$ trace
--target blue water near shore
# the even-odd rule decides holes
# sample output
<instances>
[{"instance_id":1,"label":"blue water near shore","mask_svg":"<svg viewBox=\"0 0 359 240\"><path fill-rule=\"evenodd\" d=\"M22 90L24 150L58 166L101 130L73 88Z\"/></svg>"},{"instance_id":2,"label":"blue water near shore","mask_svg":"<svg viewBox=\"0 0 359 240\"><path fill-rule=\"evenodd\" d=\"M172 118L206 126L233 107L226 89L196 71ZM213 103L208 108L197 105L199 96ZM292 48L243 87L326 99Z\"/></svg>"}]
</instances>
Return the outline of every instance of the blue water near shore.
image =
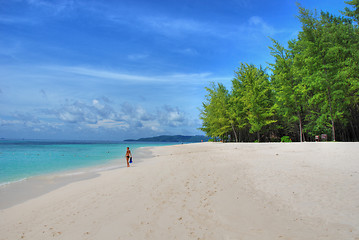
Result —
<instances>
[{"instance_id":1,"label":"blue water near shore","mask_svg":"<svg viewBox=\"0 0 359 240\"><path fill-rule=\"evenodd\" d=\"M121 159L123 161L116 161L125 166L124 156L126 151L126 147L130 147L132 152L141 147L173 145L179 143L157 143L113 142L83 141L66 141L22 140L0 140L0 185L17 181L40 175L76 170L76 169L106 165L117 159Z\"/></svg>"}]
</instances>

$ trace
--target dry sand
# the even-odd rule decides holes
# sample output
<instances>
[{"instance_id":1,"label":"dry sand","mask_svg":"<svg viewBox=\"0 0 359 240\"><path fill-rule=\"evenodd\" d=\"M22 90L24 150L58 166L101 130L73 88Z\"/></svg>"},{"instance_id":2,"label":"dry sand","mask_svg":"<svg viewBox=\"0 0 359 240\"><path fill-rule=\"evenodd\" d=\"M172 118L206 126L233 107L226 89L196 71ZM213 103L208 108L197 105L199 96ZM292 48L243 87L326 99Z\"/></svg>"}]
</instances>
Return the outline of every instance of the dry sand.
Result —
<instances>
[{"instance_id":1,"label":"dry sand","mask_svg":"<svg viewBox=\"0 0 359 240\"><path fill-rule=\"evenodd\" d=\"M17 205L0 210L0 239L187 239L331 239L336 240L359 239L359 143L337 143L243 144L200 143L194 144L160 147L151 149L153 157L131 168L119 169L104 172L98 177L72 183Z\"/></svg>"}]
</instances>

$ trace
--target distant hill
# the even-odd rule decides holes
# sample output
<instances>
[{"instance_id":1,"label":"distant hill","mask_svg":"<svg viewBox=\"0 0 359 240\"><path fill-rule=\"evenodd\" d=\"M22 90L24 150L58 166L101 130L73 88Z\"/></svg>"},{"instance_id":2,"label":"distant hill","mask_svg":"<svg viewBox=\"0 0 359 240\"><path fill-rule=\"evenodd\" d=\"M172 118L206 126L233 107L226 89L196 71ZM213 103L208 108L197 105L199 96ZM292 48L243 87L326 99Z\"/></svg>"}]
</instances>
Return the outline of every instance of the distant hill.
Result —
<instances>
[{"instance_id":1,"label":"distant hill","mask_svg":"<svg viewBox=\"0 0 359 240\"><path fill-rule=\"evenodd\" d=\"M141 138L136 140L132 139L128 139L124 141L126 141L146 142L201 142L203 139L203 142L207 142L209 138L209 137L197 135L198 136L191 136L173 135L174 136L168 135L163 135L161 136L145 138Z\"/></svg>"}]
</instances>

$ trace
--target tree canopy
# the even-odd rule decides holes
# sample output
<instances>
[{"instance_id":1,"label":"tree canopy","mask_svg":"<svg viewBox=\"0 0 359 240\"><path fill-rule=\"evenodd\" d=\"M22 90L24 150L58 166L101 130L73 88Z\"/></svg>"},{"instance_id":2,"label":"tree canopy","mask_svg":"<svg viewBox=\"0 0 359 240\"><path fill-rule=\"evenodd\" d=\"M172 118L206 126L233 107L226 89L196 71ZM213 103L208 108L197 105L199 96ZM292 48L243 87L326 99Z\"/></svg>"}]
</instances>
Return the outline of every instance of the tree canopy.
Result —
<instances>
[{"instance_id":1,"label":"tree canopy","mask_svg":"<svg viewBox=\"0 0 359 240\"><path fill-rule=\"evenodd\" d=\"M284 136L288 136L294 141L303 141L314 140L316 135L327 134L332 141L358 141L359 135L359 30L358 26L359 14L359 0L346 1L349 6L342 12L344 16L335 16L327 12L313 12L298 5L298 18L302 26L297 38L289 41L286 48L273 38L270 54L274 57L274 62L270 64L270 75L261 67L257 67L251 64L241 63L239 68L235 72L231 91L227 90L223 84L217 83L206 89L208 93L201 109L202 129L208 136L234 141L277 141Z\"/></svg>"}]
</instances>

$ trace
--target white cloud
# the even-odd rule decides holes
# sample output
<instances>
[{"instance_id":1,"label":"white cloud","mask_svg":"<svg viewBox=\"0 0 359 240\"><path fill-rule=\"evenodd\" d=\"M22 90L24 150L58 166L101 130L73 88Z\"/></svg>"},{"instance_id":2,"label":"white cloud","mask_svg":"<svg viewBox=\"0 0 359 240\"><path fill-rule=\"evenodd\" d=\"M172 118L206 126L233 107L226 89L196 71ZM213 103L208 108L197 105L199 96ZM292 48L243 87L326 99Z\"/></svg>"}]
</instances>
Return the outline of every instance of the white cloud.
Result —
<instances>
[{"instance_id":1,"label":"white cloud","mask_svg":"<svg viewBox=\"0 0 359 240\"><path fill-rule=\"evenodd\" d=\"M148 58L150 56L147 54L131 54L127 56L128 59L132 61L136 61Z\"/></svg>"},{"instance_id":2,"label":"white cloud","mask_svg":"<svg viewBox=\"0 0 359 240\"><path fill-rule=\"evenodd\" d=\"M59 70L64 72L95 77L101 78L105 78L132 81L153 81L157 80L156 78L143 76L127 74L112 71L102 70L92 68L80 67L63 67L59 66L61 67L49 67L55 70Z\"/></svg>"},{"instance_id":3,"label":"white cloud","mask_svg":"<svg viewBox=\"0 0 359 240\"><path fill-rule=\"evenodd\" d=\"M0 122L1 126L12 125L20 125L24 123L23 121L17 120L8 120L0 119L1 120Z\"/></svg>"},{"instance_id":4,"label":"white cloud","mask_svg":"<svg viewBox=\"0 0 359 240\"><path fill-rule=\"evenodd\" d=\"M179 49L175 50L175 52L186 55L193 56L197 56L199 54L197 50L192 48L186 48L182 49Z\"/></svg>"},{"instance_id":5,"label":"white cloud","mask_svg":"<svg viewBox=\"0 0 359 240\"><path fill-rule=\"evenodd\" d=\"M51 13L56 15L57 14L70 10L72 10L76 8L77 1L71 0L56 0L52 1L36 0L27 0L27 3L31 5L36 7L43 8L51 10Z\"/></svg>"},{"instance_id":6,"label":"white cloud","mask_svg":"<svg viewBox=\"0 0 359 240\"><path fill-rule=\"evenodd\" d=\"M144 131L148 130L156 132L162 132L174 127L186 127L190 122L186 114L178 108L167 105L157 108L157 110L152 112L148 109L143 108L141 105L136 105L126 102L122 104L122 108L119 110L114 110L113 107L105 103L98 99L93 99L92 104L88 104L77 101L72 102L68 102L64 105L61 108L47 111L51 115L56 116L61 122L94 129L105 128L103 129L123 130L127 130L131 129L135 131L143 130Z\"/></svg>"},{"instance_id":7,"label":"white cloud","mask_svg":"<svg viewBox=\"0 0 359 240\"><path fill-rule=\"evenodd\" d=\"M115 24L126 26L131 28L135 28L140 31L153 34L153 33L162 35L168 37L176 37L174 38L183 37L188 37L188 35L210 35L220 37L221 35L217 33L220 28L218 28L212 23L205 21L200 21L196 19L187 17L188 18L176 18L172 16L166 15L165 13L157 14L153 14L153 12L146 12L139 15L136 10L123 6L123 7L115 12L111 9L102 9L103 13L98 9L98 13L105 17L106 20ZM123 10L126 9L127 11Z\"/></svg>"},{"instance_id":8,"label":"white cloud","mask_svg":"<svg viewBox=\"0 0 359 240\"><path fill-rule=\"evenodd\" d=\"M248 21L250 26L253 27L255 27L255 30L257 30L261 32L265 35L267 35L271 36L279 32L275 29L275 28L271 26L262 19L261 17L257 16L252 16Z\"/></svg>"},{"instance_id":9,"label":"white cloud","mask_svg":"<svg viewBox=\"0 0 359 240\"><path fill-rule=\"evenodd\" d=\"M0 117L0 125L4 131L7 129L12 129L16 131L20 130L24 130L24 129L37 132L42 131L45 133L49 130L52 129L59 129L64 126L64 124L59 122L48 122L42 119L40 119L27 113L17 113L12 116L12 119L1 119Z\"/></svg>"},{"instance_id":10,"label":"white cloud","mask_svg":"<svg viewBox=\"0 0 359 240\"><path fill-rule=\"evenodd\" d=\"M201 22L190 19L177 19L164 16L145 16L141 18L142 23L143 23L153 30L159 33L169 36L178 36L183 34L194 33L196 34L205 32L209 32L210 27L205 24Z\"/></svg>"},{"instance_id":11,"label":"white cloud","mask_svg":"<svg viewBox=\"0 0 359 240\"><path fill-rule=\"evenodd\" d=\"M111 119L115 121L120 119L119 115L111 106L106 103L102 103L97 99L92 100L92 105L83 102L77 101L72 102L68 101L58 109L48 110L47 112L56 116L62 121L70 123L77 123L96 124L100 121L107 119Z\"/></svg>"},{"instance_id":12,"label":"white cloud","mask_svg":"<svg viewBox=\"0 0 359 240\"><path fill-rule=\"evenodd\" d=\"M151 109L146 109L140 105L135 105L128 103L124 103L124 108L116 110L101 99L94 99L88 103L77 101L68 101L63 105L58 108L44 109L35 114L17 113L2 119L0 117L0 124L4 131L12 130L13 131L21 131L29 133L36 133L45 135L50 133L54 136L67 132L74 134L84 136L109 132L116 135L120 138L127 135L146 136L166 133L167 134L180 134L184 132L190 132L198 126L193 124L193 121L186 112L177 107L166 105Z\"/></svg>"},{"instance_id":13,"label":"white cloud","mask_svg":"<svg viewBox=\"0 0 359 240\"><path fill-rule=\"evenodd\" d=\"M161 125L174 127L183 126L188 124L188 120L185 113L180 110L179 108L166 105L164 105L164 106L157 110L156 116L158 116L158 120Z\"/></svg>"},{"instance_id":14,"label":"white cloud","mask_svg":"<svg viewBox=\"0 0 359 240\"><path fill-rule=\"evenodd\" d=\"M93 106L97 109L99 110L104 109L105 106L100 103L99 100L95 99L92 101Z\"/></svg>"},{"instance_id":15,"label":"white cloud","mask_svg":"<svg viewBox=\"0 0 359 240\"><path fill-rule=\"evenodd\" d=\"M236 2L239 6L244 7L248 7L250 5L251 1L252 0L234 0L234 2Z\"/></svg>"},{"instance_id":16,"label":"white cloud","mask_svg":"<svg viewBox=\"0 0 359 240\"><path fill-rule=\"evenodd\" d=\"M68 73L87 76L102 79L113 79L121 81L140 82L179 82L177 81L184 82L182 81L193 83L204 80L209 81L214 81L219 78L214 77L212 77L212 73L208 72L198 73L175 73L167 75L152 76L146 75L141 75L122 73L117 71L113 71L98 69L91 67L78 67L56 66L50 66L46 67L43 67L50 70L59 71L64 73ZM222 77L220 79L224 78Z\"/></svg>"},{"instance_id":17,"label":"white cloud","mask_svg":"<svg viewBox=\"0 0 359 240\"><path fill-rule=\"evenodd\" d=\"M85 124L89 127L94 129L101 128L117 130L124 130L129 128L131 126L127 123L122 121L117 121L110 119L105 119L101 120L96 122L97 123L93 123Z\"/></svg>"},{"instance_id":18,"label":"white cloud","mask_svg":"<svg viewBox=\"0 0 359 240\"><path fill-rule=\"evenodd\" d=\"M0 23L7 24L34 24L38 23L35 19L31 18L18 17L12 16L0 15Z\"/></svg>"}]
</instances>

